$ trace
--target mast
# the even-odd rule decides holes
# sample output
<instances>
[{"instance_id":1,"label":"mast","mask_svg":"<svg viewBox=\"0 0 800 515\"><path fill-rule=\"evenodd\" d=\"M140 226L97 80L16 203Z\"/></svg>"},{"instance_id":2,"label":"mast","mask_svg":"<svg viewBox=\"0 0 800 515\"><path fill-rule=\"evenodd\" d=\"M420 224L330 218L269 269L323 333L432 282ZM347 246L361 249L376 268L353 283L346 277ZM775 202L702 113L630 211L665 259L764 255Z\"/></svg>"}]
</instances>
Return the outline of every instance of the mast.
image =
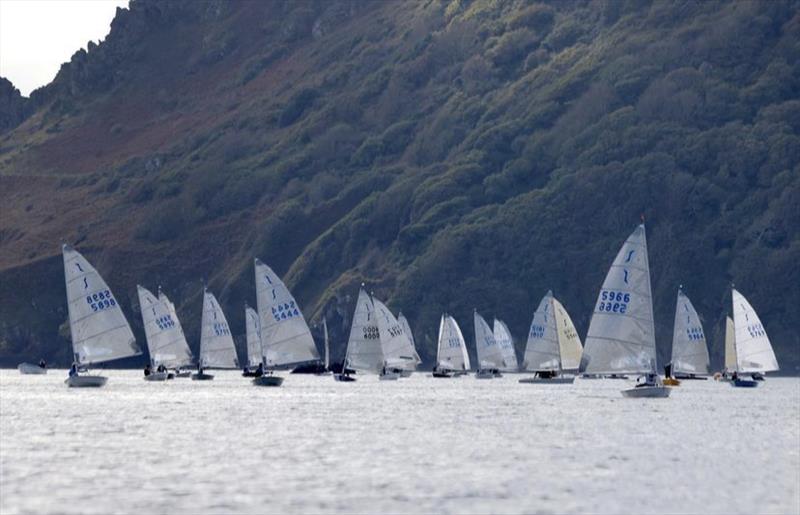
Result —
<instances>
[{"instance_id":1,"label":"mast","mask_svg":"<svg viewBox=\"0 0 800 515\"><path fill-rule=\"evenodd\" d=\"M329 358L329 339L326 319L324 316L323 321L324 343L324 365L325 371L328 371L330 367Z\"/></svg>"}]
</instances>

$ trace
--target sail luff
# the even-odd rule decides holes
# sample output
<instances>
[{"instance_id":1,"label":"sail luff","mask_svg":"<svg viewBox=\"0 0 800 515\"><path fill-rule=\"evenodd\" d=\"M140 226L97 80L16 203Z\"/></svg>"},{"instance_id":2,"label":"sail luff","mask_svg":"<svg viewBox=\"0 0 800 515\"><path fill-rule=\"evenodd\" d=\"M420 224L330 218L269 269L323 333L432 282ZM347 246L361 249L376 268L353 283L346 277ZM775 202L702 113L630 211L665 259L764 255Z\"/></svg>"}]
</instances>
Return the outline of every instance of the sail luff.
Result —
<instances>
[{"instance_id":1,"label":"sail luff","mask_svg":"<svg viewBox=\"0 0 800 515\"><path fill-rule=\"evenodd\" d=\"M478 366L479 370L488 369L501 369L505 367L504 357L502 351L495 340L493 332L486 321L475 310L474 315L474 324L476 348L478 360Z\"/></svg>"},{"instance_id":2,"label":"sail luff","mask_svg":"<svg viewBox=\"0 0 800 515\"><path fill-rule=\"evenodd\" d=\"M325 370L329 370L330 366L330 360L329 339L326 318L323 318L324 347L324 364Z\"/></svg>"},{"instance_id":3,"label":"sail luff","mask_svg":"<svg viewBox=\"0 0 800 515\"><path fill-rule=\"evenodd\" d=\"M384 359L376 317L372 298L361 288L359 294L355 309L349 337L346 358L348 367L352 369L378 373L383 366Z\"/></svg>"},{"instance_id":4,"label":"sail luff","mask_svg":"<svg viewBox=\"0 0 800 515\"><path fill-rule=\"evenodd\" d=\"M737 361L735 343L735 329L733 320L730 316L726 317L725 332L725 371L730 372L737 371Z\"/></svg>"},{"instance_id":5,"label":"sail luff","mask_svg":"<svg viewBox=\"0 0 800 515\"><path fill-rule=\"evenodd\" d=\"M151 363L153 366L178 367L190 364L192 360L192 356L179 325L174 309L167 297L161 293L159 297L140 285L136 285L142 319Z\"/></svg>"},{"instance_id":6,"label":"sail luff","mask_svg":"<svg viewBox=\"0 0 800 515\"><path fill-rule=\"evenodd\" d=\"M511 336L510 331L505 323L501 320L495 318L493 322L493 335L498 346L500 347L503 358L503 366L502 370L507 371L512 371L517 370L518 366L517 362L516 353L513 344L513 340Z\"/></svg>"}]
</instances>

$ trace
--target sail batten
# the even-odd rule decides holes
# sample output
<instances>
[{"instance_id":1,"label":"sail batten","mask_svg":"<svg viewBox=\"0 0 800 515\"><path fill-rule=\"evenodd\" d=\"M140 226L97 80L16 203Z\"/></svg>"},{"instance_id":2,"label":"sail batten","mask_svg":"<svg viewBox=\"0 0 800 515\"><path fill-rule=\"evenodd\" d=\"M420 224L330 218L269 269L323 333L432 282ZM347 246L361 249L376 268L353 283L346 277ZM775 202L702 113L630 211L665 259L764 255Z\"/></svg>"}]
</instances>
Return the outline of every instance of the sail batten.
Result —
<instances>
[{"instance_id":1,"label":"sail batten","mask_svg":"<svg viewBox=\"0 0 800 515\"><path fill-rule=\"evenodd\" d=\"M141 353L129 324L108 285L96 269L78 252L65 243L62 248L70 328L74 359L77 364L88 365L139 355Z\"/></svg>"}]
</instances>

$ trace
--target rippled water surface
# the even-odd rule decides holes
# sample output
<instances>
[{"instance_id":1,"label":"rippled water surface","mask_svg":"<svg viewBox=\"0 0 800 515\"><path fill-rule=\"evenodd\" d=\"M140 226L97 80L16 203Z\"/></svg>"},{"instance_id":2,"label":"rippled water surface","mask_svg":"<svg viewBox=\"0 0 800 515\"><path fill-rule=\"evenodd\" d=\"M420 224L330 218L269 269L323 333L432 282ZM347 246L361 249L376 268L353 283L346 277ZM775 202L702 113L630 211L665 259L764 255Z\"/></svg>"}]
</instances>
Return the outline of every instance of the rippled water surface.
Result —
<instances>
[{"instance_id":1,"label":"rippled water surface","mask_svg":"<svg viewBox=\"0 0 800 515\"><path fill-rule=\"evenodd\" d=\"M421 373L398 382L379 382L375 376L359 377L358 383L337 383L330 377L287 375L283 388L257 388L234 372L219 372L212 383L181 379L163 383L144 383L138 371L106 370L110 382L102 389L67 389L63 383L66 371L52 370L45 376L20 376L16 370L0 370L0 513L237 513L382 512L511 513L615 512L800 513L800 379L772 378L752 391L712 381L685 382L667 399L625 399L618 393L626 381L577 380L572 386L519 385L517 374L486 382L472 378L434 379Z\"/></svg>"}]
</instances>

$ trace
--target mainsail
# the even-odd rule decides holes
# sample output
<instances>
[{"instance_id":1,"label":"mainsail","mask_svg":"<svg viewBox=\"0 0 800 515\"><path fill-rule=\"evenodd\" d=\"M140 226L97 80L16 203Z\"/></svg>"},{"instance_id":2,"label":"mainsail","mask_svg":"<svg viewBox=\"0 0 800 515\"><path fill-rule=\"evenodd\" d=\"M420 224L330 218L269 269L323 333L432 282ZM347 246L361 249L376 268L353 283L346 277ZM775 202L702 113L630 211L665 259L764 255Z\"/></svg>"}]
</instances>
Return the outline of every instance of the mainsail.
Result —
<instances>
[{"instance_id":1,"label":"mainsail","mask_svg":"<svg viewBox=\"0 0 800 515\"><path fill-rule=\"evenodd\" d=\"M401 311L399 313L397 319L411 343L414 355L415 364L419 365L422 361L416 349L415 340L408 321Z\"/></svg>"},{"instance_id":2,"label":"mainsail","mask_svg":"<svg viewBox=\"0 0 800 515\"><path fill-rule=\"evenodd\" d=\"M598 297L587 335L581 365L581 371L590 374L631 373L648 373L656 371L656 354L652 299L645 229L643 223L635 229L621 248L608 272Z\"/></svg>"},{"instance_id":3,"label":"mainsail","mask_svg":"<svg viewBox=\"0 0 800 515\"><path fill-rule=\"evenodd\" d=\"M523 367L530 371L555 371L561 368L560 348L558 338L556 321L553 308L553 300L552 291L548 291L541 301L534 314L529 331L523 362Z\"/></svg>"},{"instance_id":4,"label":"mainsail","mask_svg":"<svg viewBox=\"0 0 800 515\"><path fill-rule=\"evenodd\" d=\"M492 330L484 319L475 310L474 315L474 325L476 346L479 369L501 369L507 366L504 357L503 352L495 340Z\"/></svg>"},{"instance_id":5,"label":"mainsail","mask_svg":"<svg viewBox=\"0 0 800 515\"><path fill-rule=\"evenodd\" d=\"M502 321L495 318L493 322L493 335L497 344L500 348L503 355L503 359L505 364L503 370L510 371L517 370L518 364L512 338L509 330L506 324Z\"/></svg>"},{"instance_id":6,"label":"mainsail","mask_svg":"<svg viewBox=\"0 0 800 515\"><path fill-rule=\"evenodd\" d=\"M443 370L464 371L469 370L470 366L469 359L466 349L466 345L462 334L460 328L454 318L448 315L443 315L441 319L438 339L437 356L437 369Z\"/></svg>"},{"instance_id":7,"label":"mainsail","mask_svg":"<svg viewBox=\"0 0 800 515\"><path fill-rule=\"evenodd\" d=\"M225 368L238 368L238 361L231 332L227 321L217 300L213 294L205 291L201 327L200 355L199 360L202 367Z\"/></svg>"},{"instance_id":8,"label":"mainsail","mask_svg":"<svg viewBox=\"0 0 800 515\"><path fill-rule=\"evenodd\" d=\"M151 362L153 366L163 365L168 368L175 368L190 365L192 361L192 355L187 343L171 302L164 294L157 297L144 287L137 285L137 290L142 318Z\"/></svg>"},{"instance_id":9,"label":"mainsail","mask_svg":"<svg viewBox=\"0 0 800 515\"><path fill-rule=\"evenodd\" d=\"M76 364L87 365L139 355L141 351L137 345L129 324L109 287L94 267L78 252L65 243L62 247L71 338L73 350L73 358Z\"/></svg>"},{"instance_id":10,"label":"mainsail","mask_svg":"<svg viewBox=\"0 0 800 515\"><path fill-rule=\"evenodd\" d=\"M583 351L583 348L579 336L571 319L565 308L557 299L553 298L553 304L556 322L560 353L561 355L561 369L566 370L577 371L579 367Z\"/></svg>"},{"instance_id":11,"label":"mainsail","mask_svg":"<svg viewBox=\"0 0 800 515\"><path fill-rule=\"evenodd\" d=\"M725 372L732 372L737 370L737 362L735 340L735 329L733 319L730 317L726 317L725 338Z\"/></svg>"},{"instance_id":12,"label":"mainsail","mask_svg":"<svg viewBox=\"0 0 800 515\"><path fill-rule=\"evenodd\" d=\"M280 278L273 272L271 268L255 258L255 275L258 313L259 313L262 354L266 366L273 367L289 365L318 360L319 356L312 335L296 301Z\"/></svg>"},{"instance_id":13,"label":"mainsail","mask_svg":"<svg viewBox=\"0 0 800 515\"><path fill-rule=\"evenodd\" d=\"M248 367L256 367L262 362L261 341L260 343L259 318L257 312L250 307L246 307L245 313Z\"/></svg>"},{"instance_id":14,"label":"mainsail","mask_svg":"<svg viewBox=\"0 0 800 515\"><path fill-rule=\"evenodd\" d=\"M376 315L384 362L384 365L388 368L413 369L417 364L415 351L411 341L405 332L403 327L387 307L380 301L373 297L373 304Z\"/></svg>"},{"instance_id":15,"label":"mainsail","mask_svg":"<svg viewBox=\"0 0 800 515\"><path fill-rule=\"evenodd\" d=\"M780 370L777 361L766 332L756 312L742 294L733 288L732 293L734 327L737 368L739 373L761 372L761 373Z\"/></svg>"},{"instance_id":16,"label":"mainsail","mask_svg":"<svg viewBox=\"0 0 800 515\"><path fill-rule=\"evenodd\" d=\"M361 288L359 294L351 327L345 359L345 367L360 370L378 373L383 366L384 361L379 332L373 302L369 295Z\"/></svg>"},{"instance_id":17,"label":"mainsail","mask_svg":"<svg viewBox=\"0 0 800 515\"><path fill-rule=\"evenodd\" d=\"M679 289L677 299L674 326L671 363L673 372L700 375L707 375L709 371L709 357L706 340L702 324L697 313L688 297Z\"/></svg>"}]
</instances>

